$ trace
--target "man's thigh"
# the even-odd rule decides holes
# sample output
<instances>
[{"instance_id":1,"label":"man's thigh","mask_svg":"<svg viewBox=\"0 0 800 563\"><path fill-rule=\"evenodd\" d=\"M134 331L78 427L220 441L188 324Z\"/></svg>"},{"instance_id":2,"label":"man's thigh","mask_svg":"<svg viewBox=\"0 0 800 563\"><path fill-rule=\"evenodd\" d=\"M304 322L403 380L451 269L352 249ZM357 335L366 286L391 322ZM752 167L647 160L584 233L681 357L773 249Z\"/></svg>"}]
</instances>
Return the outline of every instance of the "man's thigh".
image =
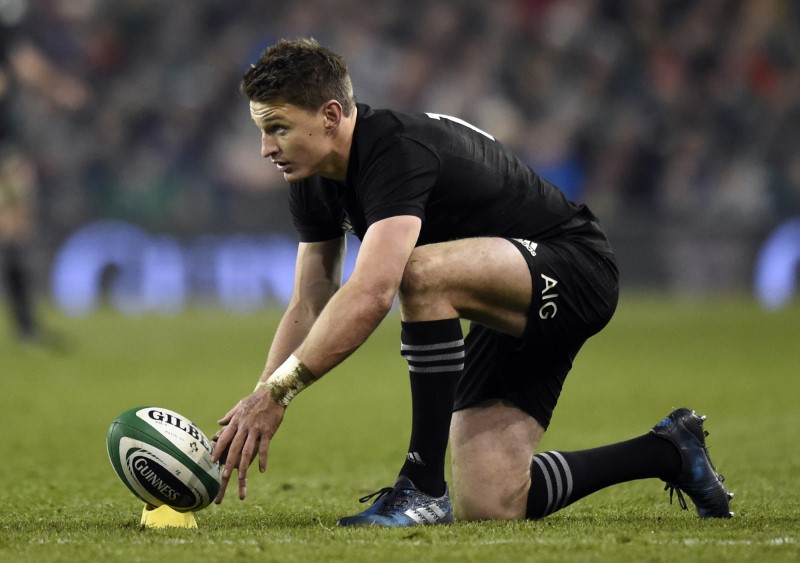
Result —
<instances>
[{"instance_id":1,"label":"man's thigh","mask_svg":"<svg viewBox=\"0 0 800 563\"><path fill-rule=\"evenodd\" d=\"M524 519L530 482L530 460L544 432L543 428L530 416L508 402L502 401L490 401L454 413L451 428L450 439L452 462L453 494L459 518L471 520L494 519Z\"/></svg>"},{"instance_id":2,"label":"man's thigh","mask_svg":"<svg viewBox=\"0 0 800 563\"><path fill-rule=\"evenodd\" d=\"M536 245L527 241L514 241L522 255L526 257L530 274L534 280L526 328L520 339L479 323L473 323L465 340L466 348L465 368L458 385L455 409L459 410L496 399L509 401L535 419L546 429L561 393L564 382L576 356L586 339L599 330L610 320L616 306L618 291L617 272L612 258L597 254L574 241L552 241Z\"/></svg>"},{"instance_id":3,"label":"man's thigh","mask_svg":"<svg viewBox=\"0 0 800 563\"><path fill-rule=\"evenodd\" d=\"M520 337L525 329L531 301L532 285L530 270L525 258L511 241L501 238L485 237L464 239L421 246L416 248L409 259L400 288L400 309L404 320L434 320L451 314L484 324L502 332Z\"/></svg>"}]
</instances>

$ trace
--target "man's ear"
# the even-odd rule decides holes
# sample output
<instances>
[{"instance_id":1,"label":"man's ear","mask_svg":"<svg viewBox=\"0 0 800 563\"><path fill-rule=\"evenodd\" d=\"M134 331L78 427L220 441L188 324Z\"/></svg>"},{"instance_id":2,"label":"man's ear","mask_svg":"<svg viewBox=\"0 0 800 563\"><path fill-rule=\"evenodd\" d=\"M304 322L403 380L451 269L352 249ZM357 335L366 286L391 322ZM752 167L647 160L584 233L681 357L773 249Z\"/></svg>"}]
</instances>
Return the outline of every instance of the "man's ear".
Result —
<instances>
[{"instance_id":1,"label":"man's ear","mask_svg":"<svg viewBox=\"0 0 800 563\"><path fill-rule=\"evenodd\" d=\"M338 101L332 99L324 103L322 109L322 113L324 121L324 125L326 132L334 132L341 122L343 117L343 109L341 105Z\"/></svg>"}]
</instances>

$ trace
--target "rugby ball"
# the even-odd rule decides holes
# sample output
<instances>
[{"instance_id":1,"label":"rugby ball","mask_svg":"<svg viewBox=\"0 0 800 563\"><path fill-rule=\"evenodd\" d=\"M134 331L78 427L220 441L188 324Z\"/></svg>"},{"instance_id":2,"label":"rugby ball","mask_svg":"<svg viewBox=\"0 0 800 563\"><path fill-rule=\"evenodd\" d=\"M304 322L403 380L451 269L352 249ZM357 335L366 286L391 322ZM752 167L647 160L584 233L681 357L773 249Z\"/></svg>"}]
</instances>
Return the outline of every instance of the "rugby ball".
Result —
<instances>
[{"instance_id":1,"label":"rugby ball","mask_svg":"<svg viewBox=\"0 0 800 563\"><path fill-rule=\"evenodd\" d=\"M115 472L129 490L146 503L156 507L166 505L180 512L191 512L203 509L212 502L220 487L220 465L211 461L211 444L203 432L187 418L173 411L158 407L144 406L127 410L115 418L108 429L107 438L107 452Z\"/></svg>"}]
</instances>

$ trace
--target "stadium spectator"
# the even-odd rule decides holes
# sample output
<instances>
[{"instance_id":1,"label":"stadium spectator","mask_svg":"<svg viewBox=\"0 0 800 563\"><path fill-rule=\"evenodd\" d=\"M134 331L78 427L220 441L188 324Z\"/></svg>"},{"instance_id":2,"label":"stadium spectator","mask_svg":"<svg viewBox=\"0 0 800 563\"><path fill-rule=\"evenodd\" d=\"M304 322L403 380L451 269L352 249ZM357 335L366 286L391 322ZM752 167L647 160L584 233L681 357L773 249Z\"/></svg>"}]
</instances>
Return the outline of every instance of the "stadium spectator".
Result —
<instances>
[{"instance_id":1,"label":"stadium spectator","mask_svg":"<svg viewBox=\"0 0 800 563\"><path fill-rule=\"evenodd\" d=\"M35 289L27 257L35 227L37 176L34 159L16 132L16 125L12 111L12 97L22 92L34 92L47 98L55 106L74 110L84 104L87 98L87 91L81 82L62 72L20 28L27 10L26 2L20 1L1 4L0 9L0 262L3 270L2 281L6 290L8 304L17 334L24 341L39 340L40 328L36 318L34 303Z\"/></svg>"},{"instance_id":2,"label":"stadium spectator","mask_svg":"<svg viewBox=\"0 0 800 563\"><path fill-rule=\"evenodd\" d=\"M264 4L250 0L216 3L141 1L120 6L95 1L31 3L21 29L66 70L83 76L96 87L91 113L75 115L52 125L48 105L11 93L21 135L30 145L37 169L43 172L43 210L62 232L97 216L130 219L149 227L188 230L234 224L253 231L262 227L265 213L271 224L291 228L273 210L281 199L280 178L260 176L245 157L246 137L235 102L236 74L263 45L280 36L313 35L335 46L351 61L354 82L365 97L384 107L459 115L496 135L572 195L592 204L614 228L633 212L658 221L721 225L735 216L750 225L794 214L800 209L796 143L791 142L800 111L796 39L800 34L800 9L790 0L707 0L642 3L613 0L536 0L403 2L376 0L368 11L352 0L271 6L268 22L258 17ZM15 0L2 6L26 5L26 0Z\"/></svg>"}]
</instances>

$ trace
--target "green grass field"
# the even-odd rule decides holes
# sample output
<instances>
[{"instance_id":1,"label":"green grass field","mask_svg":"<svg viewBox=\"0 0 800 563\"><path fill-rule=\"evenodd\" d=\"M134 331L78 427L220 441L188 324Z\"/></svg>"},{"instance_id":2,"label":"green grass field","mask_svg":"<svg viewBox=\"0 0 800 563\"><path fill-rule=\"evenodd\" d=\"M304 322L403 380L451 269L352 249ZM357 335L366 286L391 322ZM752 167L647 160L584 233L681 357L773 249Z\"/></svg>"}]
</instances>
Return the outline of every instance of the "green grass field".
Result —
<instances>
[{"instance_id":1,"label":"green grass field","mask_svg":"<svg viewBox=\"0 0 800 563\"><path fill-rule=\"evenodd\" d=\"M274 441L267 474L251 476L246 502L230 494L226 502L198 513L199 530L141 530L138 525L142 506L115 476L105 453L105 434L111 420L124 409L143 404L161 405L190 417L209 434L216 430L216 419L254 386L278 317L275 313L235 316L215 310L195 310L173 317L124 317L112 310L73 320L48 312L46 319L65 339L61 351L17 345L4 322L0 324L0 405L4 434L3 486L0 490L0 560L5 561L293 561L797 561L800 557L800 456L795 448L800 438L800 341L800 307L770 314L745 301L667 302L640 297L624 298L613 323L586 345L571 374L543 448L568 450L592 447L642 434L674 407L687 405L706 415L712 457L735 495L733 520L704 521L670 503L658 480L640 481L606 489L540 522L458 523L452 526L399 530L335 528L336 518L362 509L356 498L391 483L406 452L410 406L405 365L398 352L399 319L391 315L362 350L292 403L282 429Z\"/></svg>"}]
</instances>

